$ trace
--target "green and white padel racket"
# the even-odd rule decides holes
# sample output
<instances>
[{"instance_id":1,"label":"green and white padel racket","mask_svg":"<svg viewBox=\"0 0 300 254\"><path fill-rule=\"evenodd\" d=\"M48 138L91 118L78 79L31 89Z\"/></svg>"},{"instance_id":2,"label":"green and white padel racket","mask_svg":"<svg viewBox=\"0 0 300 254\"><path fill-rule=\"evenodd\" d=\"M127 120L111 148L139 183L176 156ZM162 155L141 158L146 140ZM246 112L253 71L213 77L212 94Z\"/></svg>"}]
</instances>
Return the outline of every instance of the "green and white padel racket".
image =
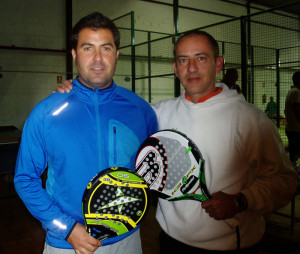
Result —
<instances>
[{"instance_id":1,"label":"green and white padel racket","mask_svg":"<svg viewBox=\"0 0 300 254\"><path fill-rule=\"evenodd\" d=\"M143 142L137 154L136 163L136 170L139 175L141 175L148 184L151 190L157 192L160 197L171 201L180 200L191 200L204 201L210 198L210 195L207 189L204 171L204 161L199 149L185 134L174 130L162 130L152 135Z\"/></svg>"}]
</instances>

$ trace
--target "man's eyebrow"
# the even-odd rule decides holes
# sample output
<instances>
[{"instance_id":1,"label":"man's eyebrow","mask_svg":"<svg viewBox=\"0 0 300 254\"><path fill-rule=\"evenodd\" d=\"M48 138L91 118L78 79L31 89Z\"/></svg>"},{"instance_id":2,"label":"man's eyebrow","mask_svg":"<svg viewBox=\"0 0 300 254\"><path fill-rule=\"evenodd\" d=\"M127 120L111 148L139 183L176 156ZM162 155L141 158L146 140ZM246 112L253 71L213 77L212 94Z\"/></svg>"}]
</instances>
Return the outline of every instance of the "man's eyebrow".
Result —
<instances>
[{"instance_id":1,"label":"man's eyebrow","mask_svg":"<svg viewBox=\"0 0 300 254\"><path fill-rule=\"evenodd\" d=\"M113 46L111 47L115 46L110 42L107 42L100 45L103 46Z\"/></svg>"},{"instance_id":2,"label":"man's eyebrow","mask_svg":"<svg viewBox=\"0 0 300 254\"><path fill-rule=\"evenodd\" d=\"M93 46L93 44L88 42L83 42L80 46L80 47L89 46Z\"/></svg>"},{"instance_id":3,"label":"man's eyebrow","mask_svg":"<svg viewBox=\"0 0 300 254\"><path fill-rule=\"evenodd\" d=\"M177 58L175 59L181 58L185 58L189 56L185 55L179 55L175 57Z\"/></svg>"},{"instance_id":4,"label":"man's eyebrow","mask_svg":"<svg viewBox=\"0 0 300 254\"><path fill-rule=\"evenodd\" d=\"M208 56L208 54L204 52L200 52L193 55L198 56L202 56L203 55Z\"/></svg>"},{"instance_id":5,"label":"man's eyebrow","mask_svg":"<svg viewBox=\"0 0 300 254\"><path fill-rule=\"evenodd\" d=\"M208 56L208 54L204 52L201 52L193 54L193 56ZM176 59L181 58L186 58L190 56L188 55L178 55L176 58Z\"/></svg>"},{"instance_id":6,"label":"man's eyebrow","mask_svg":"<svg viewBox=\"0 0 300 254\"><path fill-rule=\"evenodd\" d=\"M94 46L94 44L89 42L83 42L80 46L80 47L89 46ZM111 42L107 42L100 45L103 46L112 46L113 48L113 44Z\"/></svg>"}]
</instances>

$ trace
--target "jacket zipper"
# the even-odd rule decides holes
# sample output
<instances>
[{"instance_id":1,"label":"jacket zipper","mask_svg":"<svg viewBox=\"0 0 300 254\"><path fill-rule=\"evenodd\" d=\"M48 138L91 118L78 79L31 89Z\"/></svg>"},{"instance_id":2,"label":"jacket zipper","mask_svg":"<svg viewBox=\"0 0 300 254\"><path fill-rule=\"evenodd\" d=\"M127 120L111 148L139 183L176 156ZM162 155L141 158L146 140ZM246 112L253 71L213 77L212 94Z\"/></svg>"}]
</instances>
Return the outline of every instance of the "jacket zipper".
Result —
<instances>
[{"instance_id":1,"label":"jacket zipper","mask_svg":"<svg viewBox=\"0 0 300 254\"><path fill-rule=\"evenodd\" d=\"M98 153L98 169L96 170L100 171L101 167L101 147L100 126L100 119L98 103L98 90L95 89L94 91L95 105L96 119L97 131L96 136L97 134Z\"/></svg>"},{"instance_id":2,"label":"jacket zipper","mask_svg":"<svg viewBox=\"0 0 300 254\"><path fill-rule=\"evenodd\" d=\"M117 150L116 152L117 148L117 133L116 126L114 126L113 129L113 135L114 133L113 138L114 136L113 140L114 156L114 164L116 164L117 160Z\"/></svg>"}]
</instances>

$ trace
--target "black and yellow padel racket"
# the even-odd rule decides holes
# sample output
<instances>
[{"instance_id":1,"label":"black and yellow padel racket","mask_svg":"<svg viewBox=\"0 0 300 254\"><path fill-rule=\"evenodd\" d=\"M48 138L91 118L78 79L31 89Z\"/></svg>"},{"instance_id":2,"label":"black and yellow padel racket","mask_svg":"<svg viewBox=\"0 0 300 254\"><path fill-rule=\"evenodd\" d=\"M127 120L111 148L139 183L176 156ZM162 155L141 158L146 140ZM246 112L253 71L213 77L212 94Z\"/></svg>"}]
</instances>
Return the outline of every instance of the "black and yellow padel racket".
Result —
<instances>
[{"instance_id":1,"label":"black and yellow padel racket","mask_svg":"<svg viewBox=\"0 0 300 254\"><path fill-rule=\"evenodd\" d=\"M144 179L134 172L125 168L119 167L117 168L109 168L100 172L89 182L83 195L82 204L83 215L87 232L92 236L102 241L102 245L108 245L119 241L125 238L136 230L147 213L150 203L150 190Z\"/></svg>"}]
</instances>

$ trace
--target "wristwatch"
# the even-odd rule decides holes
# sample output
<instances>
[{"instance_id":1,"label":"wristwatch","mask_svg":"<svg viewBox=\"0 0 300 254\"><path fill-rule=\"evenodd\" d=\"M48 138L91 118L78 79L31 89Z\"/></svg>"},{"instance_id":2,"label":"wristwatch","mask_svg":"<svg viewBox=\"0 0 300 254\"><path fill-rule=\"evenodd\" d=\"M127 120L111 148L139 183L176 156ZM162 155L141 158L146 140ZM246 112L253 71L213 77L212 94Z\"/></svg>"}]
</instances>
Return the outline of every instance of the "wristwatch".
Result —
<instances>
[{"instance_id":1,"label":"wristwatch","mask_svg":"<svg viewBox=\"0 0 300 254\"><path fill-rule=\"evenodd\" d=\"M237 195L234 200L235 205L237 206L238 210L239 213L246 210L248 206L247 200L245 196L241 193L237 194Z\"/></svg>"}]
</instances>

